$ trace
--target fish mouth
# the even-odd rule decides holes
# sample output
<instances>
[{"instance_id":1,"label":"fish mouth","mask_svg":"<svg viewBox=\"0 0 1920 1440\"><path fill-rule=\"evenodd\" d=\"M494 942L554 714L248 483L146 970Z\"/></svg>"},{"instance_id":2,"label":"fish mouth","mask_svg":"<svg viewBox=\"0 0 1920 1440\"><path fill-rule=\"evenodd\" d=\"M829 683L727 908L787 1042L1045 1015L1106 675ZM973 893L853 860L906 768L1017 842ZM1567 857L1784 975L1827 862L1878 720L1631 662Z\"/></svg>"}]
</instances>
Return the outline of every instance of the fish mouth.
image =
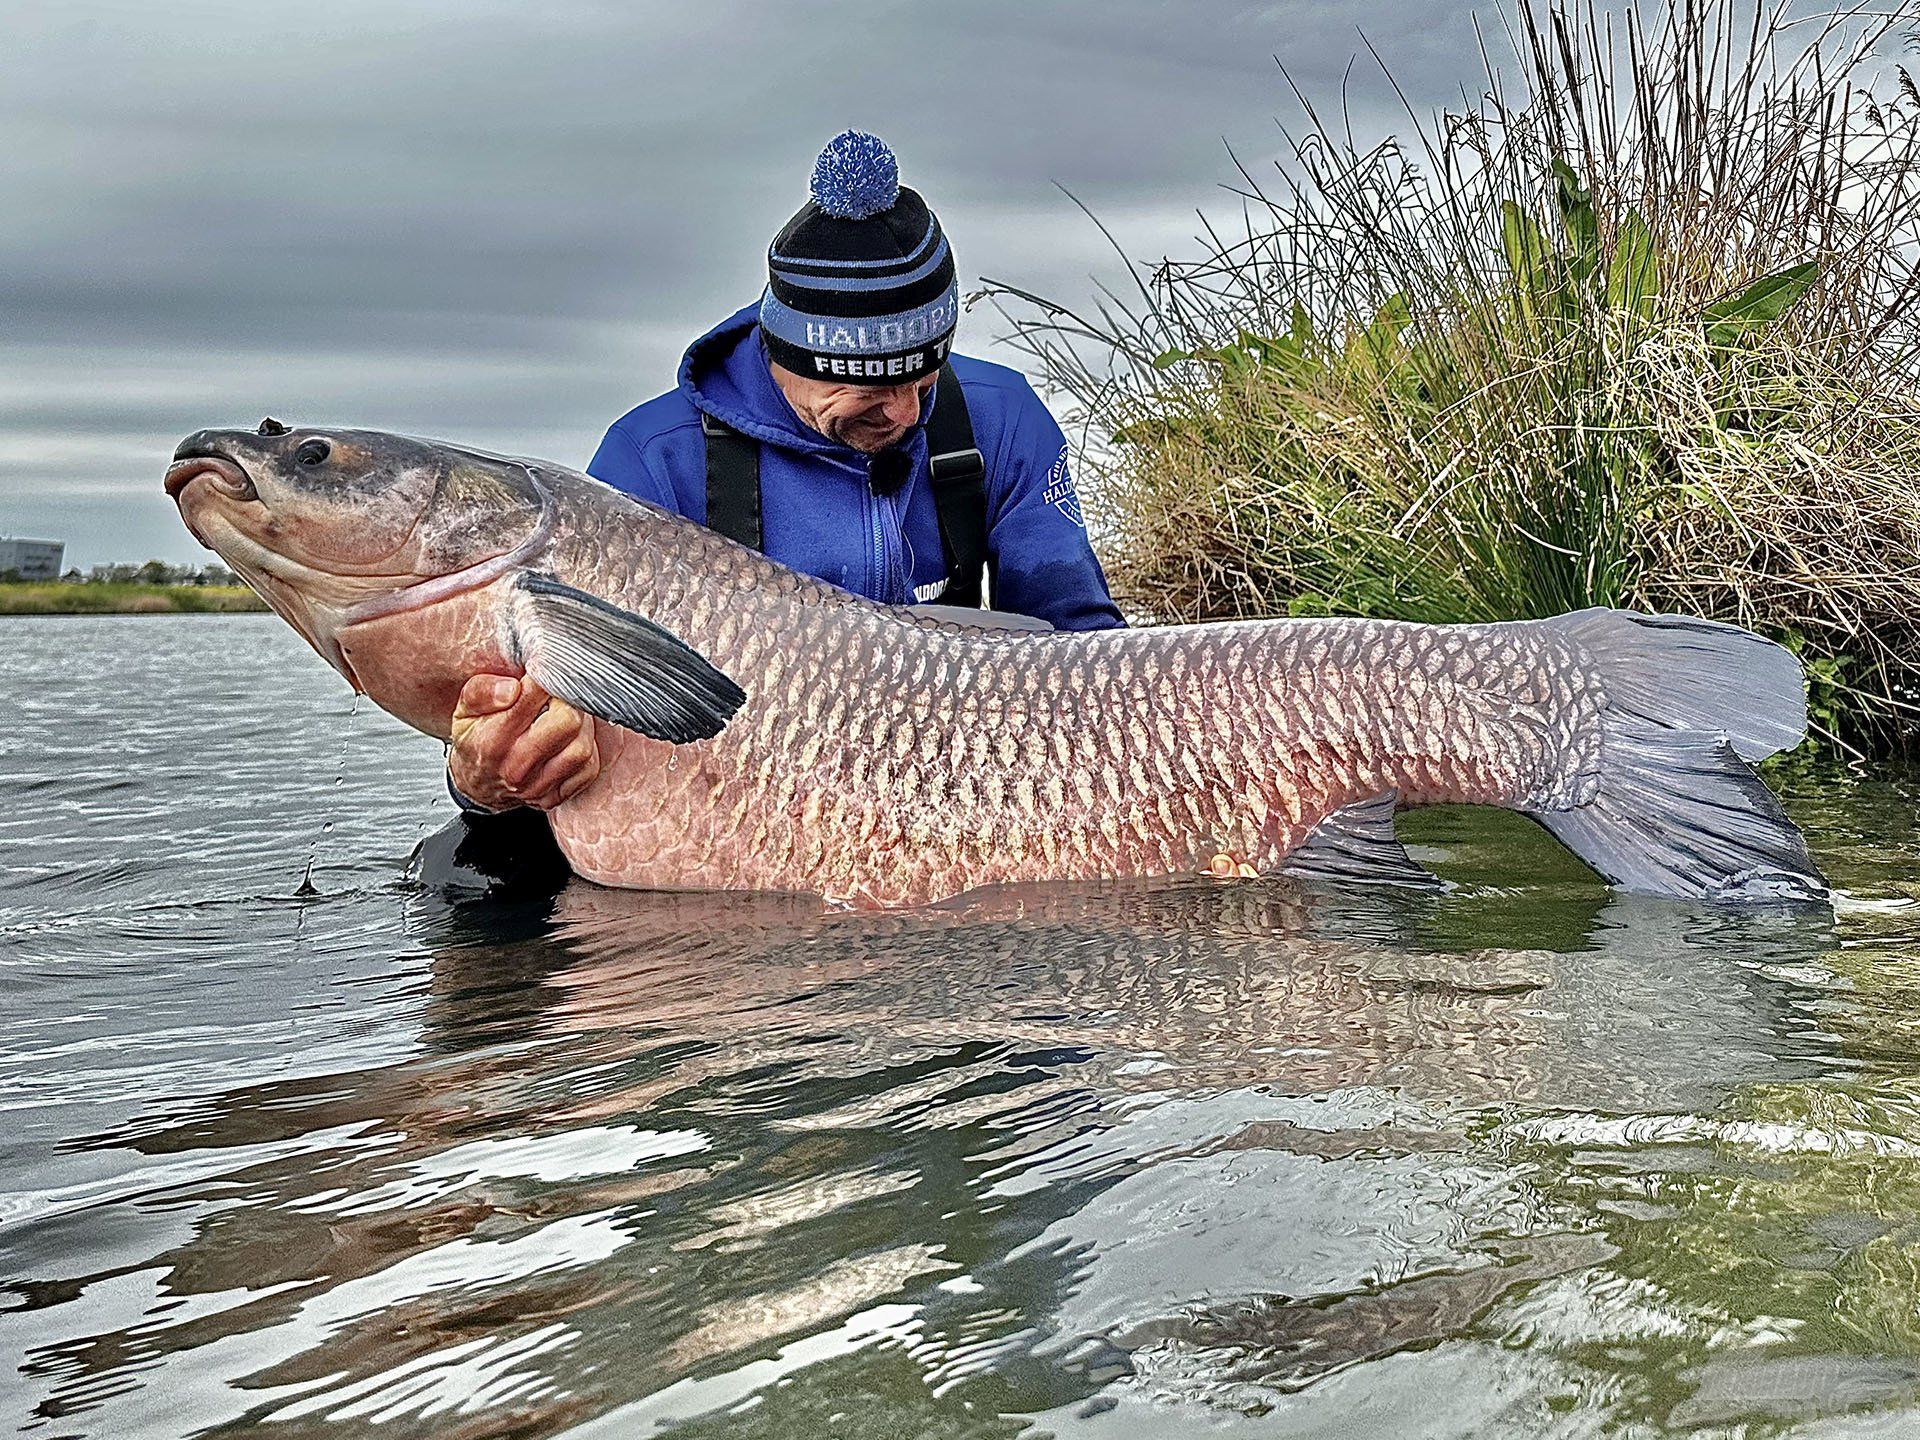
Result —
<instances>
[{"instance_id":1,"label":"fish mouth","mask_svg":"<svg viewBox=\"0 0 1920 1440\"><path fill-rule=\"evenodd\" d=\"M212 452L177 455L165 474L164 487L168 496L177 501L193 481L204 476L222 493L239 500L258 500L258 493L253 481L239 465L228 457Z\"/></svg>"}]
</instances>

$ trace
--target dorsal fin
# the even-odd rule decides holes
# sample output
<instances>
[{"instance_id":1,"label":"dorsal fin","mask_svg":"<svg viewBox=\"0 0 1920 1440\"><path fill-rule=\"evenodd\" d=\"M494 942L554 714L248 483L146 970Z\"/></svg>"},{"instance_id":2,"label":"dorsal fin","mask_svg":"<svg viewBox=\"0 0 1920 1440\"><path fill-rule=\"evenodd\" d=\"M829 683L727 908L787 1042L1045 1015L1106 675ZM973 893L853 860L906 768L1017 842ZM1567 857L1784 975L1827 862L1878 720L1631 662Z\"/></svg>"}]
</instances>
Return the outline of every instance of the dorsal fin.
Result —
<instances>
[{"instance_id":1,"label":"dorsal fin","mask_svg":"<svg viewBox=\"0 0 1920 1440\"><path fill-rule=\"evenodd\" d=\"M984 630L1050 632L1056 627L1036 617L1007 612L936 604L916 604L902 609L903 613L912 618L934 619L945 623Z\"/></svg>"}]
</instances>

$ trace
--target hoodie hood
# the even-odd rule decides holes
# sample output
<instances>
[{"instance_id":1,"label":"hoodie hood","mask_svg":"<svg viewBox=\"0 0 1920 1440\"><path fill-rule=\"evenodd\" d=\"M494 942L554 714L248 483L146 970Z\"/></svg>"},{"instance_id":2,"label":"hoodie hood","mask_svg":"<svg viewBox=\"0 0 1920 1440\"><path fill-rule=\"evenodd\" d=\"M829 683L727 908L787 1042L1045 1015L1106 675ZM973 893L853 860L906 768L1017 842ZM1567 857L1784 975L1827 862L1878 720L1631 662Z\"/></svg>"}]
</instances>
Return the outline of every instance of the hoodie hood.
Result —
<instances>
[{"instance_id":1,"label":"hoodie hood","mask_svg":"<svg viewBox=\"0 0 1920 1440\"><path fill-rule=\"evenodd\" d=\"M742 434L783 449L833 457L865 471L868 456L821 435L802 422L775 383L758 333L759 309L757 303L735 313L692 343L684 354L676 383L698 409ZM933 405L931 399L923 403L920 424L922 430ZM913 433L903 444L910 449L918 445L919 432Z\"/></svg>"},{"instance_id":2,"label":"hoodie hood","mask_svg":"<svg viewBox=\"0 0 1920 1440\"><path fill-rule=\"evenodd\" d=\"M758 305L743 308L694 342L685 353L678 374L678 384L700 410L741 433L768 444L809 453L853 452L814 431L800 420L775 383L758 336Z\"/></svg>"}]
</instances>

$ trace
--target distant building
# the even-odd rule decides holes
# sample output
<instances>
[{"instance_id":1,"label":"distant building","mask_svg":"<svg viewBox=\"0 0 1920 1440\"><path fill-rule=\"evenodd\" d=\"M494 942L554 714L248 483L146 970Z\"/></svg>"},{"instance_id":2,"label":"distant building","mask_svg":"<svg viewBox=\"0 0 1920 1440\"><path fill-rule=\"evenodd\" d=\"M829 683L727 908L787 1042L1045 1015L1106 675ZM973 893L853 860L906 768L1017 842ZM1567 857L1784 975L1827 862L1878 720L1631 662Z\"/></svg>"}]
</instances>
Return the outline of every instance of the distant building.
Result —
<instances>
[{"instance_id":1,"label":"distant building","mask_svg":"<svg viewBox=\"0 0 1920 1440\"><path fill-rule=\"evenodd\" d=\"M0 538L0 575L15 571L21 580L56 580L60 577L64 548L63 542Z\"/></svg>"}]
</instances>

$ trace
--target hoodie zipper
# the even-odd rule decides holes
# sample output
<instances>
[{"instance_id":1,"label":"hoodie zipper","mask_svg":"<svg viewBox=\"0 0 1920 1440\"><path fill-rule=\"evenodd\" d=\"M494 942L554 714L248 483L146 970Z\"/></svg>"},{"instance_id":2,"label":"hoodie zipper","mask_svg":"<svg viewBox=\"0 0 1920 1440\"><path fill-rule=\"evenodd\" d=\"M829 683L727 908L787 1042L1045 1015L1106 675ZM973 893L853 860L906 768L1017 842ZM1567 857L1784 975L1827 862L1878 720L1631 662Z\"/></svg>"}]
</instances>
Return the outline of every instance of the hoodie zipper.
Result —
<instances>
[{"instance_id":1,"label":"hoodie zipper","mask_svg":"<svg viewBox=\"0 0 1920 1440\"><path fill-rule=\"evenodd\" d=\"M876 552L883 567L888 603L916 604L915 578L907 538L907 517L917 473L925 463L924 452L918 450L918 441L908 447L911 462L908 481L884 497L873 497L870 485L867 491L876 507L885 517L875 529Z\"/></svg>"},{"instance_id":2,"label":"hoodie zipper","mask_svg":"<svg viewBox=\"0 0 1920 1440\"><path fill-rule=\"evenodd\" d=\"M874 495L869 486L863 484L862 493L870 546L867 594L890 596L890 576L886 562L886 545L880 512L884 502L881 497Z\"/></svg>"}]
</instances>

